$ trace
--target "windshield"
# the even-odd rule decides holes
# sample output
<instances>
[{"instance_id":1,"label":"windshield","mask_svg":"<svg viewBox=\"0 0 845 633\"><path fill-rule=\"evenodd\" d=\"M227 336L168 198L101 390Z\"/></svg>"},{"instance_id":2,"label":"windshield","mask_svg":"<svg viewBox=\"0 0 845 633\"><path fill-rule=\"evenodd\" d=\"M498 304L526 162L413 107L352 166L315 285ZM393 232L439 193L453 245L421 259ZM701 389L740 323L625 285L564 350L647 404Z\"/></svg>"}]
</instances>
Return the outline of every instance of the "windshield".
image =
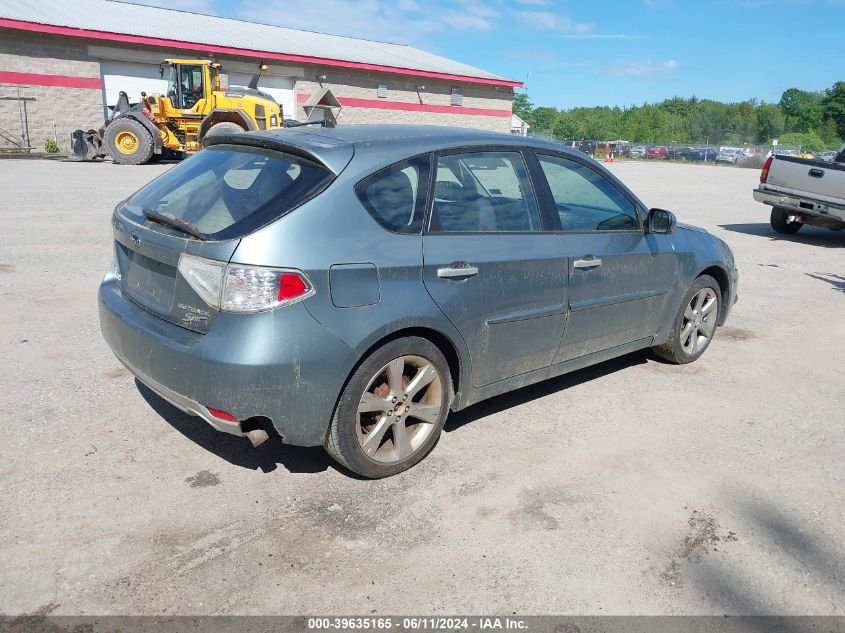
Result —
<instances>
[{"instance_id":1,"label":"windshield","mask_svg":"<svg viewBox=\"0 0 845 633\"><path fill-rule=\"evenodd\" d=\"M123 211L142 223L157 215L190 225L206 239L229 239L247 234L283 215L317 194L333 180L333 174L315 163L282 153L244 146L218 145L206 149L175 167L139 191L126 201Z\"/></svg>"}]
</instances>

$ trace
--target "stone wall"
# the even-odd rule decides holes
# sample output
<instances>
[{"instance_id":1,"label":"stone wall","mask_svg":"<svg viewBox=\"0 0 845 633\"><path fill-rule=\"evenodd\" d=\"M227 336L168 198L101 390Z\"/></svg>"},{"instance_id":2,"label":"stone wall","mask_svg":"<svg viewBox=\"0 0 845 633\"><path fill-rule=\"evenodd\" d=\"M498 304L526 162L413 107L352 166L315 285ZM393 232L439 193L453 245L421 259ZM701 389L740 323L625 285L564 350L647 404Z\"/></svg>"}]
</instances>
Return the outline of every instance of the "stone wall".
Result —
<instances>
[{"instance_id":1,"label":"stone wall","mask_svg":"<svg viewBox=\"0 0 845 633\"><path fill-rule=\"evenodd\" d=\"M62 150L68 151L70 142L70 133L77 128L100 127L103 122L103 101L101 88L72 88L32 85L0 84L0 97L28 97L34 99L25 102L26 112L24 126L28 128L30 142L35 151L44 151L45 140L56 137ZM9 72L100 79L100 63L87 57L87 42L80 39L5 29L0 29L0 70ZM0 131L21 140L22 134L19 101L0 99ZM0 135L0 146L8 146L8 142Z\"/></svg>"}]
</instances>

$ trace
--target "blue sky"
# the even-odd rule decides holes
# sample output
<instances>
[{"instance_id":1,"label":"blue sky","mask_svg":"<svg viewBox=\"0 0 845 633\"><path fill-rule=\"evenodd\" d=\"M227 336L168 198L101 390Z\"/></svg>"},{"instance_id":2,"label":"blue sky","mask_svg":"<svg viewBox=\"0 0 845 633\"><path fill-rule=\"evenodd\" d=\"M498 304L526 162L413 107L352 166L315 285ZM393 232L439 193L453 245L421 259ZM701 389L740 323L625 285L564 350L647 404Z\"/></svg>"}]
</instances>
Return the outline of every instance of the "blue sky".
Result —
<instances>
[{"instance_id":1,"label":"blue sky","mask_svg":"<svg viewBox=\"0 0 845 633\"><path fill-rule=\"evenodd\" d=\"M411 44L526 83L528 93L535 104L561 107L640 104L678 95L733 101L755 98L775 102L788 86L817 91L845 78L841 49L845 36L845 0L596 0L589 2L570 0L350 0L309 0L294 3L257 0L135 0L139 2L318 31Z\"/></svg>"}]
</instances>

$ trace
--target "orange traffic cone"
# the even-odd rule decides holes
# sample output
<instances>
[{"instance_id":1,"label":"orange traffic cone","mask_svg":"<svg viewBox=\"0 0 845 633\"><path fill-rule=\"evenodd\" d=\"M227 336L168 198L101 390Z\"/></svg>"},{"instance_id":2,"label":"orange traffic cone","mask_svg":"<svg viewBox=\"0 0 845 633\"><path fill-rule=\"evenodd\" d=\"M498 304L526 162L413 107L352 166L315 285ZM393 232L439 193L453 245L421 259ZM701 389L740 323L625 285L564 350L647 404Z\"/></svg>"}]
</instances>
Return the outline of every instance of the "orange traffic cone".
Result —
<instances>
[{"instance_id":1,"label":"orange traffic cone","mask_svg":"<svg viewBox=\"0 0 845 633\"><path fill-rule=\"evenodd\" d=\"M613 163L614 161L613 152L610 152L606 157L604 161L606 163Z\"/></svg>"}]
</instances>

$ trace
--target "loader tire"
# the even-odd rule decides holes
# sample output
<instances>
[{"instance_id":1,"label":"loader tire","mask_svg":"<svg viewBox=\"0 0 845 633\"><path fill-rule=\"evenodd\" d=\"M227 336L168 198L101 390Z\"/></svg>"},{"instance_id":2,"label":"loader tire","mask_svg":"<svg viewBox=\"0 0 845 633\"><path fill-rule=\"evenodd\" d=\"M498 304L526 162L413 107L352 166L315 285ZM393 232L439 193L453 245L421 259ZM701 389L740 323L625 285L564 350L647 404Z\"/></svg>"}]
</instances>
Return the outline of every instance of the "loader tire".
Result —
<instances>
[{"instance_id":1,"label":"loader tire","mask_svg":"<svg viewBox=\"0 0 845 633\"><path fill-rule=\"evenodd\" d=\"M139 122L129 117L125 117L112 121L105 130L104 143L110 156L116 164L139 165L149 162L154 152L153 139L146 127Z\"/></svg>"},{"instance_id":2,"label":"loader tire","mask_svg":"<svg viewBox=\"0 0 845 633\"><path fill-rule=\"evenodd\" d=\"M244 132L244 128L236 123L227 121L223 121L218 123L217 123L210 127L203 138L220 135Z\"/></svg>"}]
</instances>

